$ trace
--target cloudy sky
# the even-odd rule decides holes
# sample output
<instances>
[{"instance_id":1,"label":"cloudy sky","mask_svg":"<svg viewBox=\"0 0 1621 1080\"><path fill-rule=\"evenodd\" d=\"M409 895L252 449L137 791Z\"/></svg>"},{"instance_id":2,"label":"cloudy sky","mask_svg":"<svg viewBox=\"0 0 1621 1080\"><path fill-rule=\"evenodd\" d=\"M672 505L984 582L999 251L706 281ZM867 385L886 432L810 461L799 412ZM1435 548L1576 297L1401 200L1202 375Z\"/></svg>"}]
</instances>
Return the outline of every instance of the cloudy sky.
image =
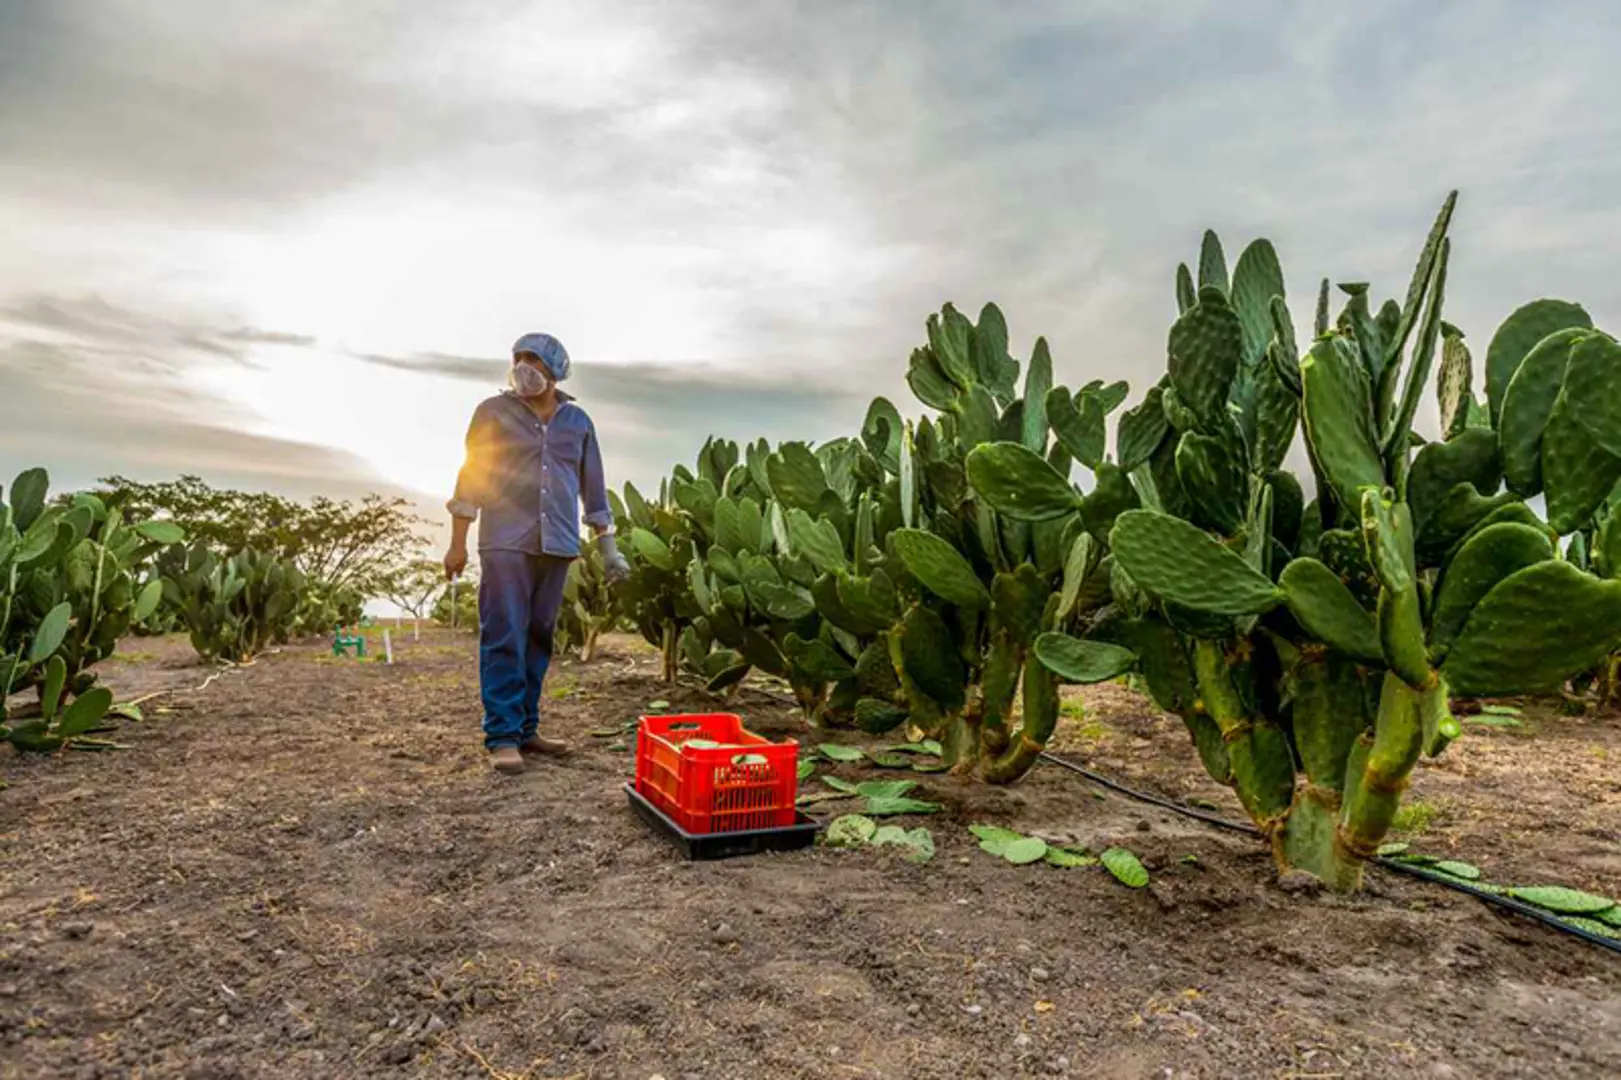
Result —
<instances>
[{"instance_id":1,"label":"cloudy sky","mask_svg":"<svg viewBox=\"0 0 1621 1080\"><path fill-rule=\"evenodd\" d=\"M1612 2L1219 3L752 0L373 2L369 0L0 0L0 475L40 462L66 487L116 471L152 480L194 471L215 482L305 494L405 490L436 511L452 483L471 406L500 385L510 341L529 329L557 333L577 360L572 388L598 421L612 480L652 481L705 436L823 439L852 431L872 393L904 397L904 360L940 303L1002 305L1022 354L1038 333L1050 338L1060 381L1124 377L1143 388L1161 370L1176 262L1194 259L1202 229L1218 229L1232 257L1257 234L1278 244L1299 323L1307 321L1316 279L1372 280L1378 297L1402 292L1426 227L1449 187L1461 188L1448 311L1481 353L1497 322L1520 301L1547 294L1583 301L1601 325L1621 325L1621 6Z\"/></svg>"}]
</instances>

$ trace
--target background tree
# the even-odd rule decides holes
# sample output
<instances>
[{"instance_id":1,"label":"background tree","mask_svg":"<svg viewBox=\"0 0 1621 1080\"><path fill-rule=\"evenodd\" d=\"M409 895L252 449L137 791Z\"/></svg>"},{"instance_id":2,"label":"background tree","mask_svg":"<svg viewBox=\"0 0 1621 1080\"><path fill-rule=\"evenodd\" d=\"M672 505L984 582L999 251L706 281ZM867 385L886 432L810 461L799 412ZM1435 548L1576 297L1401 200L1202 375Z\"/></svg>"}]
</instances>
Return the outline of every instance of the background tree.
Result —
<instances>
[{"instance_id":1,"label":"background tree","mask_svg":"<svg viewBox=\"0 0 1621 1080\"><path fill-rule=\"evenodd\" d=\"M305 577L336 590L356 590L365 597L386 595L391 576L423 549L428 540L417 531L428 522L412 512L414 506L407 499L370 494L358 503L316 497L306 504L274 494L214 488L195 475L185 475L174 481L143 484L118 475L102 479L102 499L138 519L168 517L185 524L189 536L225 557L252 548L291 560Z\"/></svg>"},{"instance_id":2,"label":"background tree","mask_svg":"<svg viewBox=\"0 0 1621 1080\"><path fill-rule=\"evenodd\" d=\"M442 564L431 559L419 558L400 566L388 577L383 595L414 617L413 640L420 637L420 620L429 617L441 592L447 591Z\"/></svg>"}]
</instances>

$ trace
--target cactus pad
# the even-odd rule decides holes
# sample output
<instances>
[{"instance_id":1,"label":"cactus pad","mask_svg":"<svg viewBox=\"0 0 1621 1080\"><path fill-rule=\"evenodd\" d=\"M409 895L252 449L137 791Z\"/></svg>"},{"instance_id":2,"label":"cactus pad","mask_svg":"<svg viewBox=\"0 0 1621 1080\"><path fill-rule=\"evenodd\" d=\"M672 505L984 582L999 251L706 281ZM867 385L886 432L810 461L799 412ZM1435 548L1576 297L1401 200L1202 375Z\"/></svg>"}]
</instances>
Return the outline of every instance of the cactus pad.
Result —
<instances>
[{"instance_id":1,"label":"cactus pad","mask_svg":"<svg viewBox=\"0 0 1621 1080\"><path fill-rule=\"evenodd\" d=\"M1368 662L1381 662L1383 657L1378 628L1374 615L1366 610L1342 581L1324 564L1312 558L1299 558L1291 561L1282 573L1279 583L1285 592L1287 607L1304 629L1319 640L1351 657Z\"/></svg>"},{"instance_id":2,"label":"cactus pad","mask_svg":"<svg viewBox=\"0 0 1621 1080\"><path fill-rule=\"evenodd\" d=\"M976 495L997 511L1017 521L1038 522L1062 517L1080 508L1080 495L1044 458L1019 444L1004 442L978 446L966 456L967 477Z\"/></svg>"},{"instance_id":3,"label":"cactus pad","mask_svg":"<svg viewBox=\"0 0 1621 1080\"><path fill-rule=\"evenodd\" d=\"M1166 600L1208 614L1234 616L1263 613L1277 606L1284 598L1281 590L1237 555L1194 526L1178 518L1152 511L1135 510L1120 514L1111 533L1110 546L1117 564L1128 573L1136 585Z\"/></svg>"},{"instance_id":4,"label":"cactus pad","mask_svg":"<svg viewBox=\"0 0 1621 1080\"><path fill-rule=\"evenodd\" d=\"M1485 363L1486 387L1490 412L1494 424L1499 422L1504 407L1505 395L1523 360L1544 339L1554 332L1574 327L1588 329L1592 327L1591 319L1580 305L1556 299L1540 299L1524 305L1511 314L1499 327L1488 347Z\"/></svg>"},{"instance_id":5,"label":"cactus pad","mask_svg":"<svg viewBox=\"0 0 1621 1080\"><path fill-rule=\"evenodd\" d=\"M1573 674L1590 669L1621 644L1621 582L1596 579L1564 561L1546 560L1512 573L1497 584L1473 610L1445 659L1442 672L1456 694L1477 696L1554 690Z\"/></svg>"}]
</instances>

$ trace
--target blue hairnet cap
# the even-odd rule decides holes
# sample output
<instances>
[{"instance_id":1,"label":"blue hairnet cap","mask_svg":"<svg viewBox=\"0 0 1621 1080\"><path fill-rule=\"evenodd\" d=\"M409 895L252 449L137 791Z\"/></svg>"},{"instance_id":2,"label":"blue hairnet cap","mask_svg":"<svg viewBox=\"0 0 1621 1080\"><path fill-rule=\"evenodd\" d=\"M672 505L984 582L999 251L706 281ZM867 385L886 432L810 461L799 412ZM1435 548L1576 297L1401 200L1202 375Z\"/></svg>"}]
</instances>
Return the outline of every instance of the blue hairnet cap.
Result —
<instances>
[{"instance_id":1,"label":"blue hairnet cap","mask_svg":"<svg viewBox=\"0 0 1621 1080\"><path fill-rule=\"evenodd\" d=\"M542 333L528 333L519 338L512 347L514 357L521 353L530 353L538 357L554 381L561 382L568 377L571 364L570 358L562 343L550 334Z\"/></svg>"}]
</instances>

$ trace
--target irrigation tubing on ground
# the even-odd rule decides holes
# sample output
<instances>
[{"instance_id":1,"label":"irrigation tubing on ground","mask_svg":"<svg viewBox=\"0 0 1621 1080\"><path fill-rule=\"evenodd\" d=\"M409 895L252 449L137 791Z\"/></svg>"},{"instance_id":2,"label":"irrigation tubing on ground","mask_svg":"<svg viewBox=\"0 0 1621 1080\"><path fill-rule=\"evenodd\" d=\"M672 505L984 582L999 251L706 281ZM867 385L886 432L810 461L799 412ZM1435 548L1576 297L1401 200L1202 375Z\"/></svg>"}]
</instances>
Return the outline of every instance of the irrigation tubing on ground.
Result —
<instances>
[{"instance_id":1,"label":"irrigation tubing on ground","mask_svg":"<svg viewBox=\"0 0 1621 1080\"><path fill-rule=\"evenodd\" d=\"M1419 866L1377 856L1373 861L1382 868L1415 877L1471 896L1478 900L1534 919L1556 930L1613 952L1621 953L1621 941L1593 933L1571 924L1558 916L1512 897L1486 891L1460 879L1429 871ZM1165 798L1131 788L1081 765L1048 752L1042 752L1042 760L1078 774L1095 783L1133 799L1227 830L1258 836L1259 830L1248 824L1229 820L1191 808Z\"/></svg>"}]
</instances>

